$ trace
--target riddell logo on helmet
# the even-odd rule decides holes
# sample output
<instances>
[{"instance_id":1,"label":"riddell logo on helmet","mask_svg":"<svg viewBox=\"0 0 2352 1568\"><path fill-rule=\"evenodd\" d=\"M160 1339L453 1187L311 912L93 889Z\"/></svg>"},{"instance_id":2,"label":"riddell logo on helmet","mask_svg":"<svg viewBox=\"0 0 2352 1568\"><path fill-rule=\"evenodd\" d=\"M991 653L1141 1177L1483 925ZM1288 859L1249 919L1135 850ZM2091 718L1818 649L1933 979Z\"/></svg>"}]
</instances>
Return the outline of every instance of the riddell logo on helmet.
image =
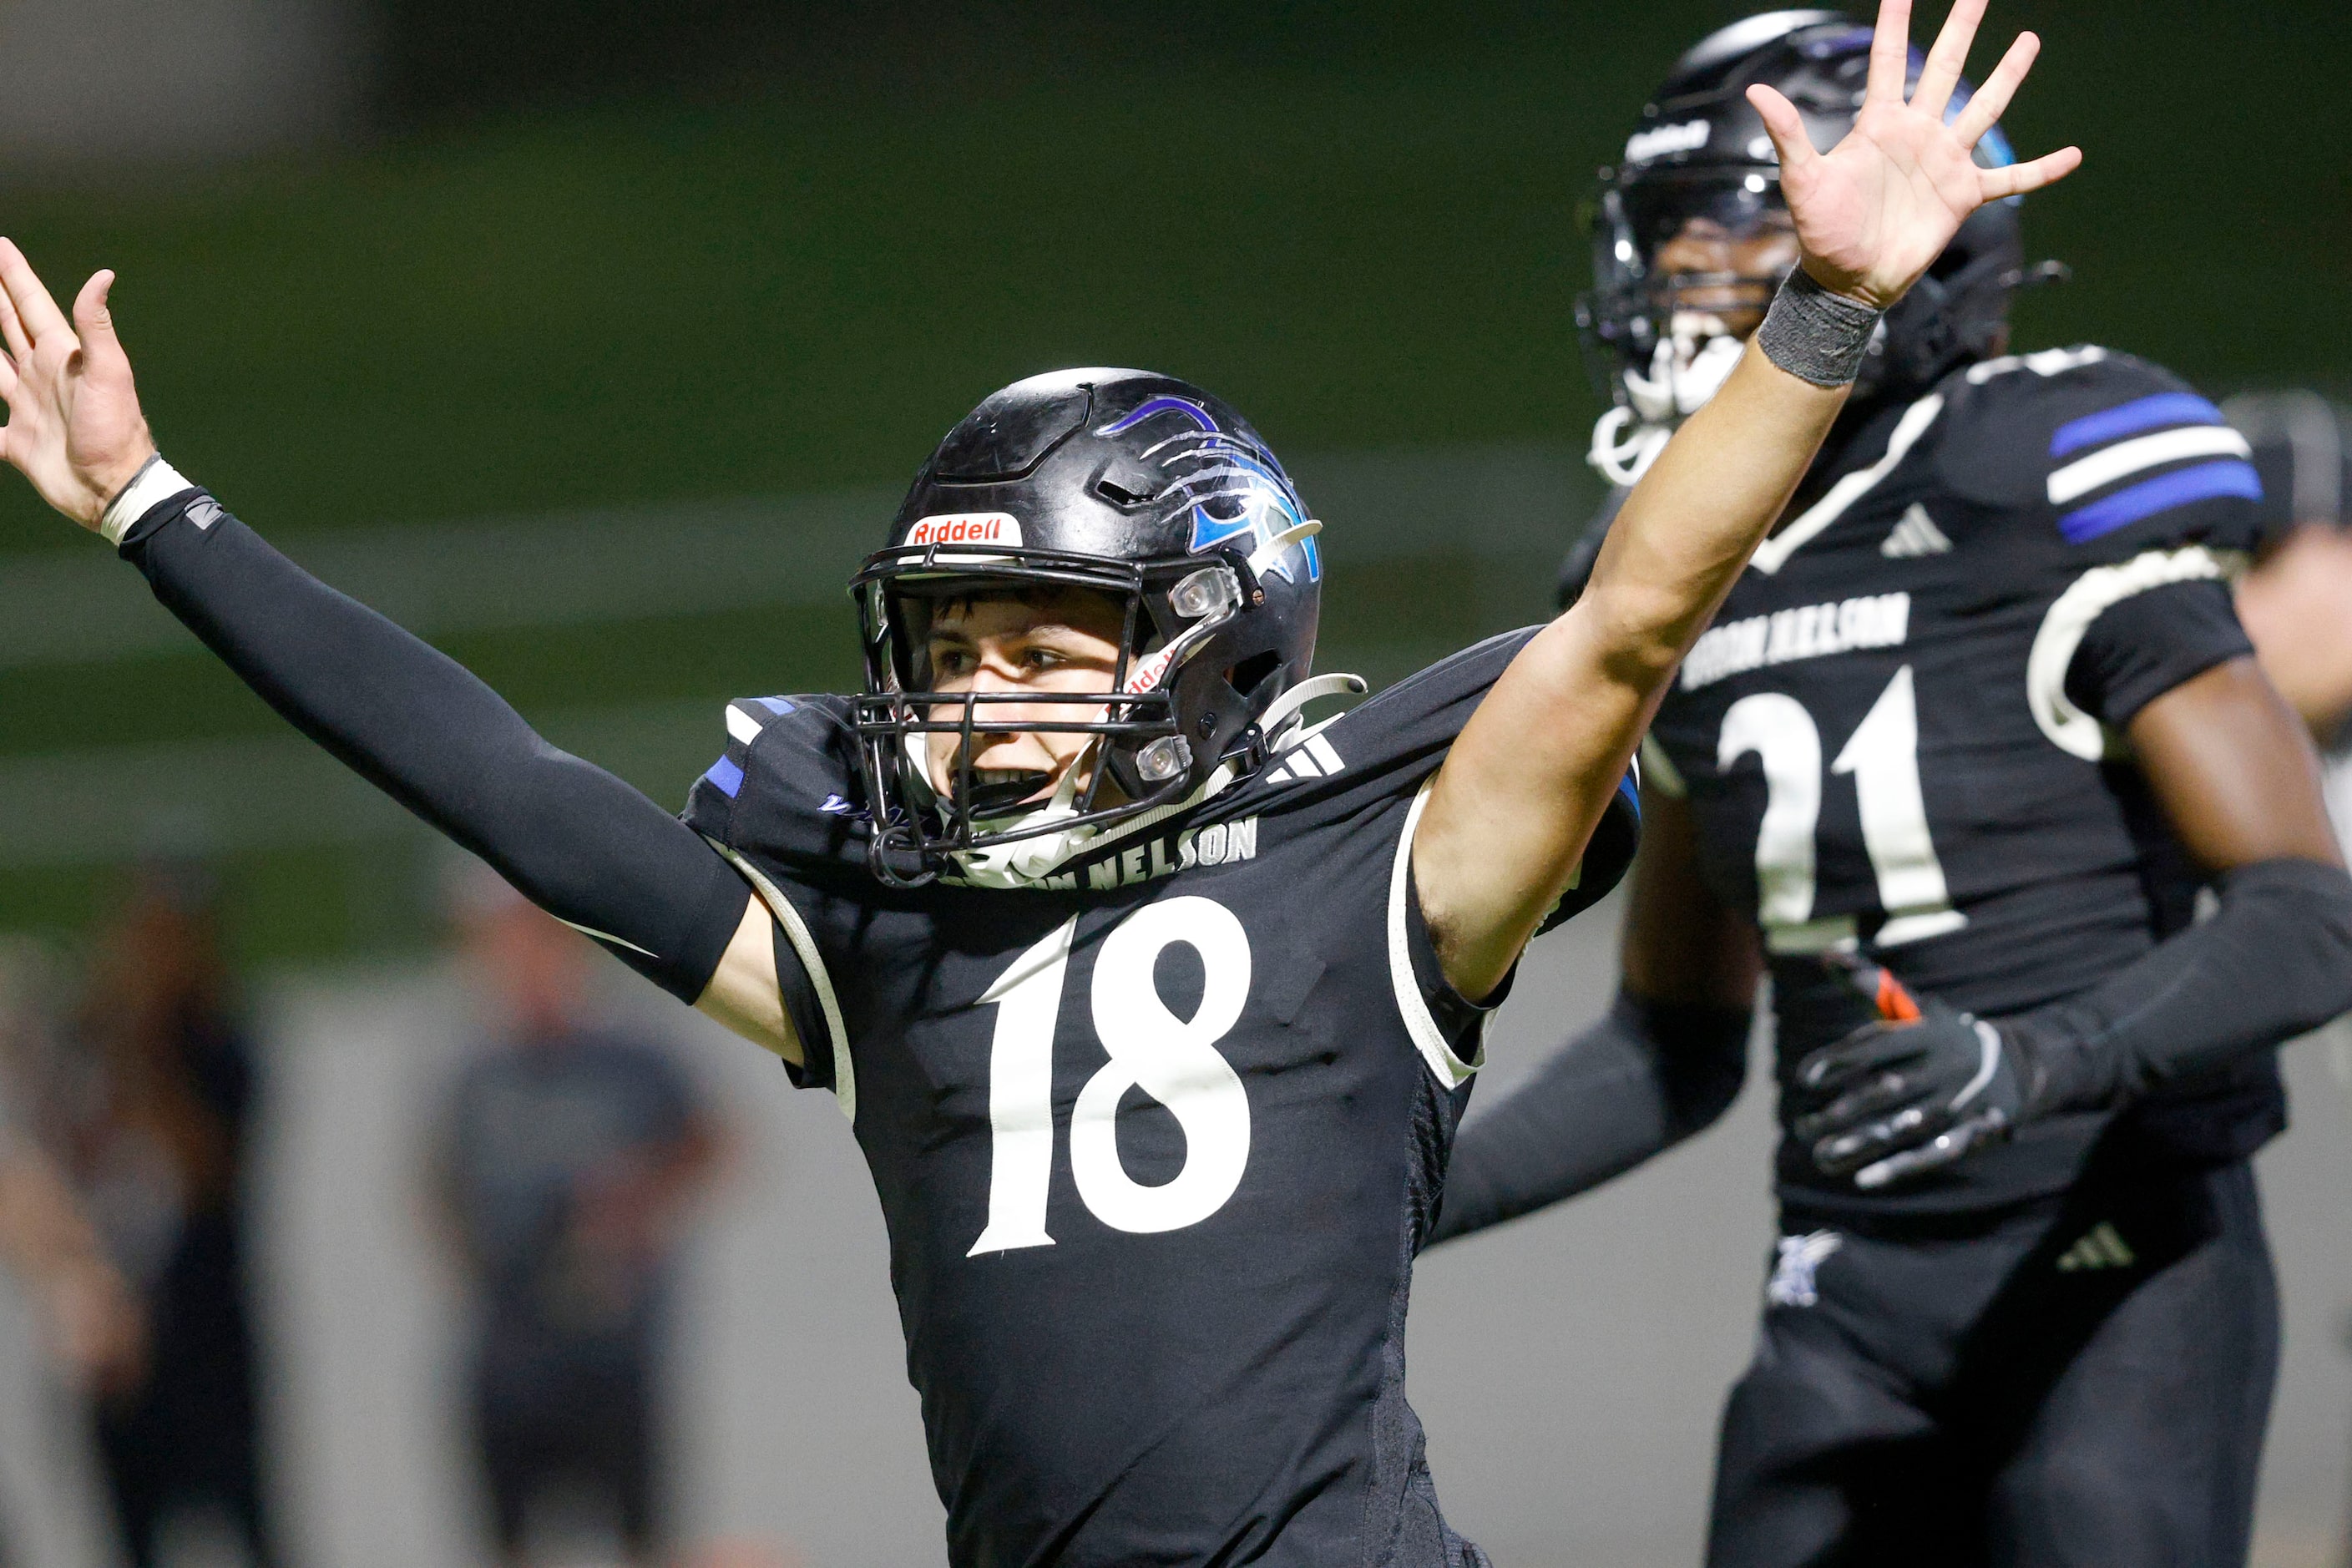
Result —
<instances>
[{"instance_id":1,"label":"riddell logo on helmet","mask_svg":"<svg viewBox=\"0 0 2352 1568\"><path fill-rule=\"evenodd\" d=\"M1626 163L1637 163L1665 155L1699 151L1706 146L1711 135L1711 122L1704 119L1654 128L1633 134L1626 143L1624 156Z\"/></svg>"},{"instance_id":2,"label":"riddell logo on helmet","mask_svg":"<svg viewBox=\"0 0 2352 1568\"><path fill-rule=\"evenodd\" d=\"M923 518L911 527L905 542L910 545L942 543L988 543L1019 546L1023 543L1022 529L1017 520L1008 513L996 513L934 515Z\"/></svg>"}]
</instances>

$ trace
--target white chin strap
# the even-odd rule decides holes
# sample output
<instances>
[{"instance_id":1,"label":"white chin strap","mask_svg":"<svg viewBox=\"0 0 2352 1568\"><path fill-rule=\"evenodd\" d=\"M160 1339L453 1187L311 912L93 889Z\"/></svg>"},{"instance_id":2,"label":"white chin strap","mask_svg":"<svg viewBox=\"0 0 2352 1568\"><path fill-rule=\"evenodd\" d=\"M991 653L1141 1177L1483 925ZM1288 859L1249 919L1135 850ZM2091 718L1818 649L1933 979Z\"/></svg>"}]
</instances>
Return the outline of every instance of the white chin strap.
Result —
<instances>
[{"instance_id":1,"label":"white chin strap","mask_svg":"<svg viewBox=\"0 0 2352 1568\"><path fill-rule=\"evenodd\" d=\"M1622 377L1630 402L1607 411L1596 424L1587 459L1613 486L1632 486L1646 473L1679 424L1708 401L1725 383L1744 349L1743 341L1729 334L1717 316L1696 312L1676 312L1668 337L1656 345L1648 375L1628 369Z\"/></svg>"},{"instance_id":2,"label":"white chin strap","mask_svg":"<svg viewBox=\"0 0 2352 1568\"><path fill-rule=\"evenodd\" d=\"M982 886L1024 886L1036 881L1085 846L1100 829L1090 826L957 852L954 857L965 879ZM1069 763L1049 801L1012 816L988 819L987 827L994 832L1041 826L1077 815L1075 801L1080 779L1101 747L1099 735L1089 741L1087 748Z\"/></svg>"}]
</instances>

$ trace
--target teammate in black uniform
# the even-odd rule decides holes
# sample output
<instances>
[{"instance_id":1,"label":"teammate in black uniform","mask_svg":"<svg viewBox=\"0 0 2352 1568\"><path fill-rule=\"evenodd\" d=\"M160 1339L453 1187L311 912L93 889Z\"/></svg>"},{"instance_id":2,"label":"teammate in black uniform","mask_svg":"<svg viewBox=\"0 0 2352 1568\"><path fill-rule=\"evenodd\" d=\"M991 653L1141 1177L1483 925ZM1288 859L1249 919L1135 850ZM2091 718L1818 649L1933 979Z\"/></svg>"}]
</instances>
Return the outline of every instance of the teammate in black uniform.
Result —
<instances>
[{"instance_id":1,"label":"teammate in black uniform","mask_svg":"<svg viewBox=\"0 0 2352 1568\"><path fill-rule=\"evenodd\" d=\"M1659 689L1804 469L1843 401L1874 323L1976 206L2063 174L2071 151L2028 168L1977 169L1968 153L2032 58L2022 38L1974 106L1947 126L1942 111L1981 5L1958 5L1911 102L1903 95L1905 5L1885 11L1864 133L1822 155L1786 101L1759 95L1789 154L1808 258L1719 395L1630 500L1580 605L1548 627L1485 643L1316 728L1297 710L1345 682L1307 678L1321 573L1312 519L1263 441L1224 404L1182 383L1131 371L1063 372L1005 388L949 433L856 584L868 668L864 696L752 699L728 710L729 750L695 787L684 823L539 738L464 670L303 574L153 456L96 277L66 321L15 248L0 241L10 421L0 445L55 505L116 541L178 616L293 721L635 967L779 1054L849 1112L882 1198L908 1351L956 1563L1461 1563L1483 1560L1443 1524L1402 1384L1406 1287L1487 1016L1529 935L1614 881L1634 837L1626 767Z\"/></svg>"},{"instance_id":2,"label":"teammate in black uniform","mask_svg":"<svg viewBox=\"0 0 2352 1568\"><path fill-rule=\"evenodd\" d=\"M1888 314L1865 381L1788 510L1685 660L1645 746L1649 827L1628 914L1622 993L1613 1013L1462 1134L1438 1235L1463 1235L1591 1186L1706 1124L1738 1090L1759 969L1771 976L1784 1135L1775 1170L1781 1217L1757 1355L1723 1416L1710 1563L2228 1563L2243 1560L2277 1341L2273 1284L2247 1157L2284 1124L2272 1046L2352 1005L2352 894L2318 800L2308 742L2255 668L2226 586L2255 538L2248 447L2211 405L2153 365L2093 346L2007 357L2005 300L2024 274L2014 207L1992 203L1969 218L1921 288ZM1694 407L1799 251L1747 88L1768 81L1808 112L1818 142L1844 134L1865 73L1870 31L1817 10L1759 16L1710 36L1681 60L1604 184L1588 327L1620 359L1622 407L1596 432L1595 460L1632 479ZM2202 886L2219 893L2215 918L2190 927Z\"/></svg>"}]
</instances>

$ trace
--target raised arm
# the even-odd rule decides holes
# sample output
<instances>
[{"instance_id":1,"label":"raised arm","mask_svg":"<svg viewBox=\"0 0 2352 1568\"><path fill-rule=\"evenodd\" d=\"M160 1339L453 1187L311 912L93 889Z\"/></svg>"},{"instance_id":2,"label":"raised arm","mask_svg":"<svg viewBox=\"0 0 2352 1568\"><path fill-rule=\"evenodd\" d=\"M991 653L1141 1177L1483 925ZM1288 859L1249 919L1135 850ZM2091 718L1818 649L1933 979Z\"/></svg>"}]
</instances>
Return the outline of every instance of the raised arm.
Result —
<instances>
[{"instance_id":1,"label":"raised arm","mask_svg":"<svg viewBox=\"0 0 2352 1568\"><path fill-rule=\"evenodd\" d=\"M1637 1165L1710 1126L1735 1100L1743 1081L1761 957L1754 927L1723 906L1700 879L1691 810L1652 778L1643 784L1643 840L1630 879L1621 988L1608 1016L1566 1041L1500 1101L1470 1116L1456 1137L1431 1245L1468 1235L1577 1195Z\"/></svg>"},{"instance_id":2,"label":"raised arm","mask_svg":"<svg viewBox=\"0 0 2352 1568\"><path fill-rule=\"evenodd\" d=\"M1880 9L1864 104L1850 134L1826 155L1811 147L1795 108L1767 86L1748 89L1774 140L1804 258L1723 388L1683 426L1625 503L1579 602L1525 647L1473 717L1439 774L1413 842L1412 871L1447 978L1468 998L1490 995L1562 891L1675 668L1789 500L1843 403L1877 317L1915 282L1978 205L2051 184L2080 162L2071 147L2024 165L1981 170L1969 153L2007 106L2039 47L2025 33L1948 127L1943 119L1984 2L1958 0L1907 102L1908 0L1885 0Z\"/></svg>"},{"instance_id":3,"label":"raised arm","mask_svg":"<svg viewBox=\"0 0 2352 1568\"><path fill-rule=\"evenodd\" d=\"M799 1051L782 1004L770 921L736 872L692 830L618 778L550 746L484 682L388 620L313 579L161 461L140 410L131 368L106 307L112 274L100 271L83 287L69 321L15 245L0 239L0 391L9 410L0 451L56 509L114 543L144 573L159 599L279 713L412 811L489 863L528 897L671 992L792 1060Z\"/></svg>"}]
</instances>

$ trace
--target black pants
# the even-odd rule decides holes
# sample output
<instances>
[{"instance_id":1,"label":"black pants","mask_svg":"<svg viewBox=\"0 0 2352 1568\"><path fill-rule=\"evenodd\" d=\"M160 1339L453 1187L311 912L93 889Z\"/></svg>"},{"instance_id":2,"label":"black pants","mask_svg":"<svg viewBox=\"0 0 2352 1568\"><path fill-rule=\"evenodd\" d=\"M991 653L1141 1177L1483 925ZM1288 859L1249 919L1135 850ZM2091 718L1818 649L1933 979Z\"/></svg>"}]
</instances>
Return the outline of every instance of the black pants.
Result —
<instances>
[{"instance_id":1,"label":"black pants","mask_svg":"<svg viewBox=\"0 0 2352 1568\"><path fill-rule=\"evenodd\" d=\"M226 1215L200 1214L190 1218L163 1276L145 1299L152 1327L149 1373L142 1386L101 1405L97 1424L100 1455L131 1563L142 1568L158 1562L163 1526L178 1509L216 1509L243 1533L253 1563L267 1568L275 1559L259 1480L255 1362L245 1307L247 1280L236 1224Z\"/></svg>"},{"instance_id":2,"label":"black pants","mask_svg":"<svg viewBox=\"0 0 2352 1568\"><path fill-rule=\"evenodd\" d=\"M476 1368L473 1435L490 1502L492 1526L499 1551L510 1559L522 1549L530 1507L552 1488L571 1488L609 1510L624 1546L634 1557L649 1558L661 1544L654 1425L655 1388L650 1368L642 1363L563 1366L535 1357L520 1367L492 1364Z\"/></svg>"},{"instance_id":3,"label":"black pants","mask_svg":"<svg viewBox=\"0 0 2352 1568\"><path fill-rule=\"evenodd\" d=\"M1723 1419L1707 1560L1710 1568L1861 1564L2234 1568L2247 1559L2260 1455L2278 1362L2277 1292L2252 1169L2242 1162L2216 1169L2143 1164L2094 1172L2065 1196L1943 1234L1857 1235L1784 1214L1784 1230L1754 1362L1730 1394Z\"/></svg>"}]
</instances>

